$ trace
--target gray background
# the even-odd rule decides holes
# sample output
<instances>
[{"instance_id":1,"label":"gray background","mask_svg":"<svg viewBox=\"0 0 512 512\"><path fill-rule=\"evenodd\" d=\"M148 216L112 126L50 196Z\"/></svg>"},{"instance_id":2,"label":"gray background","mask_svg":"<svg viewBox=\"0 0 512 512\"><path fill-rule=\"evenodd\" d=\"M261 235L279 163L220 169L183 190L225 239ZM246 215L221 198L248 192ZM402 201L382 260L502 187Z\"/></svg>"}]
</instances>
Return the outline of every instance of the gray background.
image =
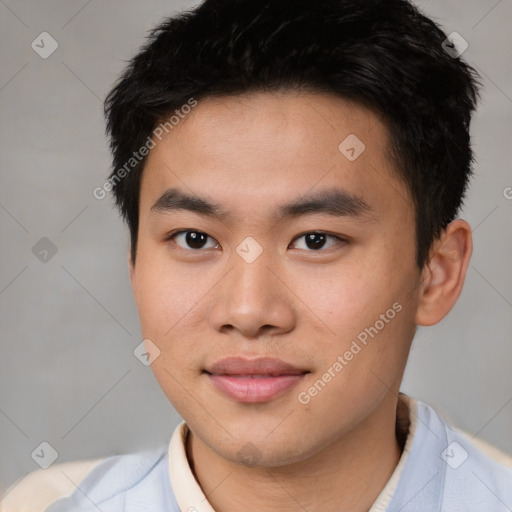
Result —
<instances>
[{"instance_id":1,"label":"gray background","mask_svg":"<svg viewBox=\"0 0 512 512\"><path fill-rule=\"evenodd\" d=\"M141 341L136 310L131 296L126 260L129 237L109 199L95 200L91 191L104 182L110 164L100 103L124 65L143 41L146 32L165 15L196 4L188 1L134 1L0 0L0 230L0 305L2 330L0 368L0 495L26 473L38 468L30 454L43 441L48 441L59 453L58 462L137 450L166 442L179 419L154 380L150 370L135 358L132 351ZM482 102L472 128L477 159L476 174L463 216L473 225L475 248L463 295L451 314L437 326L418 330L402 390L431 403L462 428L512 453L512 347L510 334L512 325L512 234L510 228L512 201L511 153L512 99L510 56L511 1L438 1L421 1L422 10L442 24L446 32L458 31L470 44L463 56L479 70L485 82ZM31 42L44 30L58 40L59 48L47 59L42 59L31 47ZM36 258L31 249L44 236L54 243L58 252L45 263Z\"/></svg>"}]
</instances>

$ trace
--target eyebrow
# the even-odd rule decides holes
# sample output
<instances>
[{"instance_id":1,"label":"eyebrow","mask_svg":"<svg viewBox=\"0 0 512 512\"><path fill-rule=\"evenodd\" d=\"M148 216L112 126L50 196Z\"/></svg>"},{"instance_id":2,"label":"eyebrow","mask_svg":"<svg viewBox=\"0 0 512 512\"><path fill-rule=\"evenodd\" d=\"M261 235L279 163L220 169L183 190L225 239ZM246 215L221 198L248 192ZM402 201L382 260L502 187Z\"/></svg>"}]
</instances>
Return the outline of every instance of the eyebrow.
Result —
<instances>
[{"instance_id":1,"label":"eyebrow","mask_svg":"<svg viewBox=\"0 0 512 512\"><path fill-rule=\"evenodd\" d=\"M341 217L366 217L373 211L370 207L361 197L336 188L329 188L310 194L278 207L273 213L273 217L283 219L295 218L303 215L322 214L320 213ZM184 210L201 215L220 218L230 218L229 213L218 204L208 199L188 194L176 188L171 188L164 192L149 210L156 213Z\"/></svg>"}]
</instances>

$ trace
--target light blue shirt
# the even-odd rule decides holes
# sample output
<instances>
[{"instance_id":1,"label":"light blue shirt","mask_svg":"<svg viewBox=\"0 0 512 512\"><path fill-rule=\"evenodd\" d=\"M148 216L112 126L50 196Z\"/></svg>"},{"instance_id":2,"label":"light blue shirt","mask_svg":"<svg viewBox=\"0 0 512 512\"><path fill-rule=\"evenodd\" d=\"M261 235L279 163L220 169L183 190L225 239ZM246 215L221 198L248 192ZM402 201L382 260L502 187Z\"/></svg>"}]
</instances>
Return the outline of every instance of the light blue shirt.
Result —
<instances>
[{"instance_id":1,"label":"light blue shirt","mask_svg":"<svg viewBox=\"0 0 512 512\"><path fill-rule=\"evenodd\" d=\"M417 401L417 427L401 475L385 512L510 512L512 508L512 470L501 465L482 453L466 438L441 419L437 413L425 403ZM61 499L51 505L47 512L110 512L180 512L171 484L167 446L156 450L133 454L110 457L90 472L70 497Z\"/></svg>"}]
</instances>

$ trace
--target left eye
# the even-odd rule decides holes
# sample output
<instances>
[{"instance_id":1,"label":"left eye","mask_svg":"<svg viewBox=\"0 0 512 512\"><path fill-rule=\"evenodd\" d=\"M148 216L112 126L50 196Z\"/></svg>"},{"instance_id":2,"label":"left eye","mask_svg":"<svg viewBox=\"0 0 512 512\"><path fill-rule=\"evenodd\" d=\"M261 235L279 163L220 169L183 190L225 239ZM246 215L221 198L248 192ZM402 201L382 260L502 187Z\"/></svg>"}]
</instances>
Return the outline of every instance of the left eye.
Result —
<instances>
[{"instance_id":1,"label":"left eye","mask_svg":"<svg viewBox=\"0 0 512 512\"><path fill-rule=\"evenodd\" d=\"M183 231L176 233L169 238L173 239L177 245L185 249L196 249L194 250L203 249L215 248L219 245L217 241L205 233L203 232L190 230L188 231Z\"/></svg>"},{"instance_id":2,"label":"left eye","mask_svg":"<svg viewBox=\"0 0 512 512\"><path fill-rule=\"evenodd\" d=\"M318 232L311 232L299 236L291 243L295 245L295 248L309 250L317 250L322 249L329 248L336 245L340 242L343 242L344 240L336 236ZM303 242L297 242L303 239Z\"/></svg>"}]
</instances>

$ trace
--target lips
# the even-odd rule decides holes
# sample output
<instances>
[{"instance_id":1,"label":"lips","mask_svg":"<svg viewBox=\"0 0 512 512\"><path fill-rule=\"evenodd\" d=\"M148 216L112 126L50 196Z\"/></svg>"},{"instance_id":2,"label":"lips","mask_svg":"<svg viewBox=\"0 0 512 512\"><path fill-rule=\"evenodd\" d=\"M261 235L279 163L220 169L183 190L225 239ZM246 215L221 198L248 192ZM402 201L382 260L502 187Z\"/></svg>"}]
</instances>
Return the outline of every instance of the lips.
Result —
<instances>
[{"instance_id":1,"label":"lips","mask_svg":"<svg viewBox=\"0 0 512 512\"><path fill-rule=\"evenodd\" d=\"M294 366L281 360L267 357L251 360L240 357L230 357L221 360L212 365L206 372L216 375L252 375L269 376L292 375L299 375L308 371Z\"/></svg>"},{"instance_id":2,"label":"lips","mask_svg":"<svg viewBox=\"0 0 512 512\"><path fill-rule=\"evenodd\" d=\"M225 395L241 403L261 403L269 401L282 394L299 383L309 371L277 359L269 358L262 358L251 360L239 357L233 357L220 360L205 371L216 389Z\"/></svg>"}]
</instances>

